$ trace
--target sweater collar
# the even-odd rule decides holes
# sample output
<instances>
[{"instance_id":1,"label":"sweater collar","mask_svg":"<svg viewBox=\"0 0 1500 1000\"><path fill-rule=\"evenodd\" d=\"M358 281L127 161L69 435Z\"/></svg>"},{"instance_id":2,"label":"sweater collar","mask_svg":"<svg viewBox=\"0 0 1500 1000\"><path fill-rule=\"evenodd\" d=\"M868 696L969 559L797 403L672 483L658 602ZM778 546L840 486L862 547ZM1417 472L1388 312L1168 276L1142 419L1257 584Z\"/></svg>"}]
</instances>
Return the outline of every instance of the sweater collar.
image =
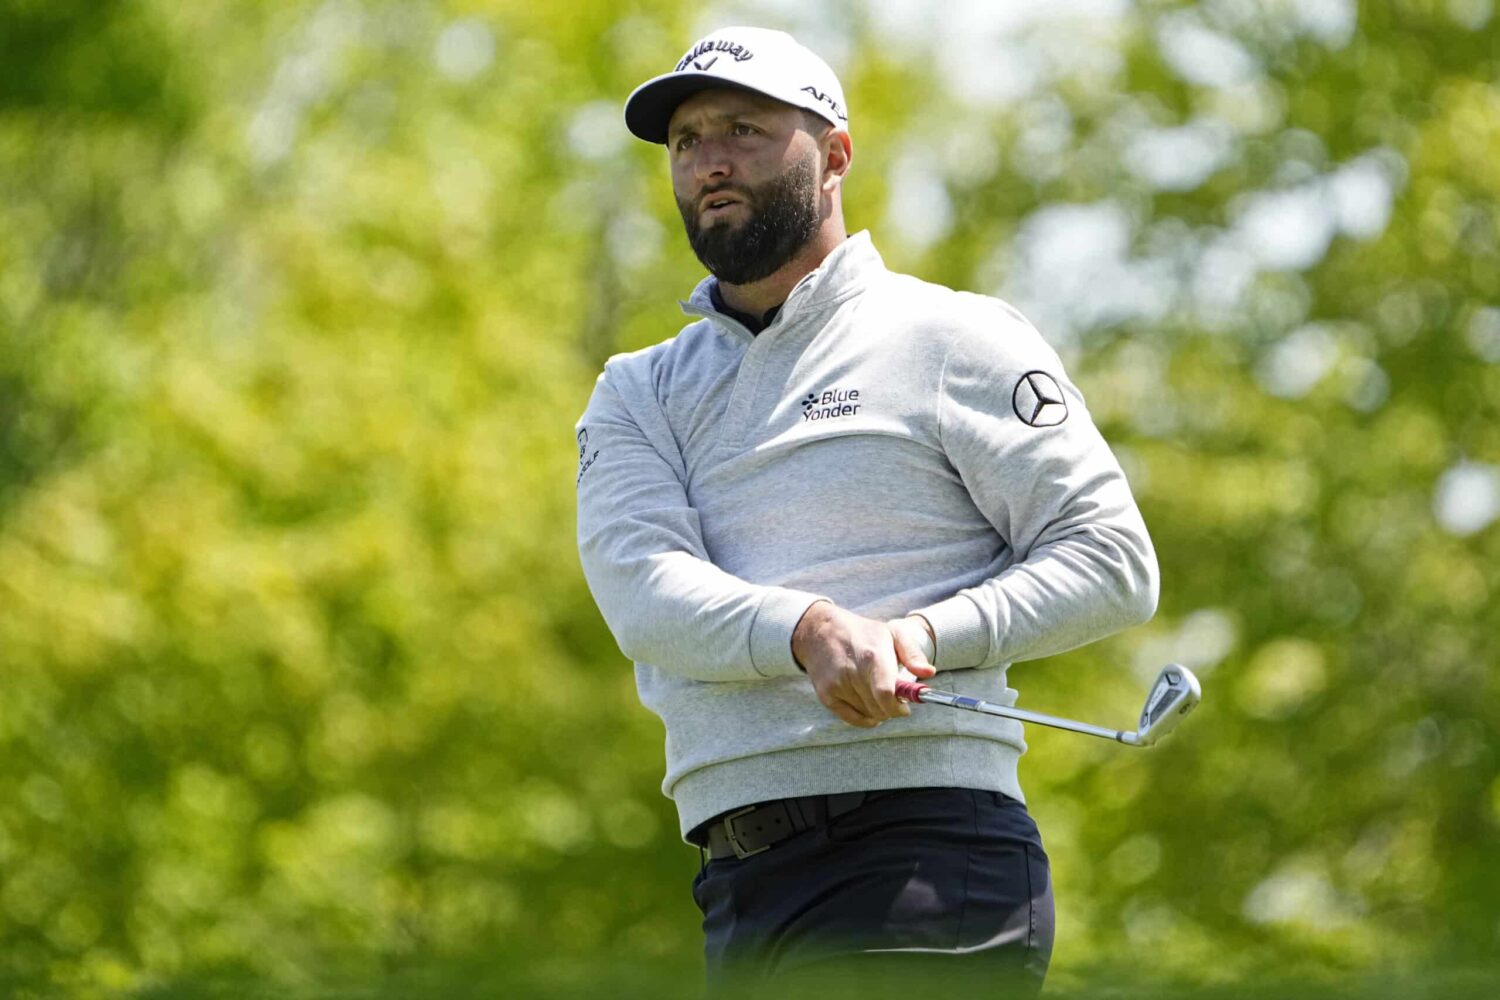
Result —
<instances>
[{"instance_id":1,"label":"sweater collar","mask_svg":"<svg viewBox=\"0 0 1500 1000\"><path fill-rule=\"evenodd\" d=\"M867 231L861 231L848 237L824 258L823 262L795 286L767 329L784 326L803 317L822 313L855 294L867 285L875 274L884 270L884 264ZM709 319L730 332L748 337L754 336L742 323L715 309L711 290L717 279L710 276L699 282L689 299L680 303L684 313Z\"/></svg>"},{"instance_id":2,"label":"sweater collar","mask_svg":"<svg viewBox=\"0 0 1500 1000\"><path fill-rule=\"evenodd\" d=\"M722 298L721 285L711 280L708 284L712 306L718 312L740 322L753 334L757 334L770 325L782 308L782 304L774 305L760 317L738 311L727 305Z\"/></svg>"}]
</instances>

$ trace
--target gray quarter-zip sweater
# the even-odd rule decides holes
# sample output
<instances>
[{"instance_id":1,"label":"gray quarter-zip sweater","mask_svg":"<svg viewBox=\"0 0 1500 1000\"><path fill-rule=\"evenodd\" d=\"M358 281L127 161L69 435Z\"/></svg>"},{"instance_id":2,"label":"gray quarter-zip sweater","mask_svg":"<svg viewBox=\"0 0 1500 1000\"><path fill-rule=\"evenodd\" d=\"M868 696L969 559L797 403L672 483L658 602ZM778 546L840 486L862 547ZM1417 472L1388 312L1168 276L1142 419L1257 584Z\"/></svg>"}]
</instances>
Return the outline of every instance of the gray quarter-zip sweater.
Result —
<instances>
[{"instance_id":1,"label":"gray quarter-zip sweater","mask_svg":"<svg viewBox=\"0 0 1500 1000\"><path fill-rule=\"evenodd\" d=\"M578 545L589 588L623 652L635 661L639 697L665 723L667 767L663 791L677 802L682 834L724 810L780 797L913 786L955 786L1000 791L1022 800L1016 765L1025 748L1020 722L921 707L874 729L851 728L822 707L791 654L790 636L806 609L821 596L876 620L920 612L934 627L940 687L1012 705L1018 693L1005 685L1008 664L1070 649L1152 616L1159 579L1153 547L1122 472L1054 353L1022 315L1000 300L955 291L887 270L865 232L848 238L794 289L772 323L758 335L713 308L708 278L682 307L698 320L664 343L608 361L579 424Z\"/></svg>"}]
</instances>

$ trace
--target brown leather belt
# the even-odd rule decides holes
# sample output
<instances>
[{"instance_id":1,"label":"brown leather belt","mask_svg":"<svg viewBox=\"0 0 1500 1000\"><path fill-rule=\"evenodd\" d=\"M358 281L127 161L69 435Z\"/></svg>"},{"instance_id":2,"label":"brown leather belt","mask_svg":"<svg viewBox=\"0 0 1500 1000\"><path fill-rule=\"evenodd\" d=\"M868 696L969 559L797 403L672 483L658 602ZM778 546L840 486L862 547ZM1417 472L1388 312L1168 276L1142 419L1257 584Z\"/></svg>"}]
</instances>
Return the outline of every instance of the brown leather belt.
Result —
<instances>
[{"instance_id":1,"label":"brown leather belt","mask_svg":"<svg viewBox=\"0 0 1500 1000\"><path fill-rule=\"evenodd\" d=\"M869 800L896 793L900 788L867 792L852 792L796 797L761 803L730 811L711 820L698 829L690 839L706 849L710 860L733 856L742 859L761 853L783 840L852 811Z\"/></svg>"}]
</instances>

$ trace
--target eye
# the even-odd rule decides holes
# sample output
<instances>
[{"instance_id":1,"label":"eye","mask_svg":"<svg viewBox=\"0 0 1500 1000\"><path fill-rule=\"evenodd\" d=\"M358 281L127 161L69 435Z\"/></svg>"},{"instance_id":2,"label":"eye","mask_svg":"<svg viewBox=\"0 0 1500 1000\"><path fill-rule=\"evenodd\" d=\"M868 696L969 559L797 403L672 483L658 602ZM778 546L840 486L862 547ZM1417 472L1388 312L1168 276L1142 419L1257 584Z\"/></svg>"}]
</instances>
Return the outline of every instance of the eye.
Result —
<instances>
[{"instance_id":1,"label":"eye","mask_svg":"<svg viewBox=\"0 0 1500 1000\"><path fill-rule=\"evenodd\" d=\"M731 129L731 134L736 135L747 135L754 134L756 130L753 126L743 122L738 122L733 125Z\"/></svg>"},{"instance_id":2,"label":"eye","mask_svg":"<svg viewBox=\"0 0 1500 1000\"><path fill-rule=\"evenodd\" d=\"M674 147L676 151L681 151L689 147L697 138L690 134L682 134L675 142Z\"/></svg>"}]
</instances>

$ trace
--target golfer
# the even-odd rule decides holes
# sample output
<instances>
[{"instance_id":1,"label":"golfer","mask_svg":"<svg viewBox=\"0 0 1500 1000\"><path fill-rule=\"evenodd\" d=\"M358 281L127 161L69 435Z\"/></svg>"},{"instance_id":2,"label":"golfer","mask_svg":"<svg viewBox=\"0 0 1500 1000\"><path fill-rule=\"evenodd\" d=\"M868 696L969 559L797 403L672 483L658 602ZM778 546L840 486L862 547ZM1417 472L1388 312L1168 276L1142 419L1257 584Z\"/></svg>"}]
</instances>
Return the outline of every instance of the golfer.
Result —
<instances>
[{"instance_id":1,"label":"golfer","mask_svg":"<svg viewBox=\"0 0 1500 1000\"><path fill-rule=\"evenodd\" d=\"M677 803L682 835L707 857L691 888L703 915L708 978L715 987L745 977L789 982L835 968L841 977L908 971L1025 995L1041 987L1054 935L1048 859L1017 780L1023 727L1016 721L910 707L893 694L898 678L943 673L943 688L1011 705L1007 666L1075 647L1150 618L1158 600L1154 550L1123 474L1054 352L1023 316L1006 303L888 271L868 233L846 234L841 187L852 162L851 111L833 70L784 32L729 26L696 42L670 70L635 89L625 105L625 124L638 138L665 146L675 198L693 251L709 273L682 306L692 321L672 339L608 361L578 426L578 546L589 586L622 651L634 661L640 698L666 725L665 793Z\"/></svg>"}]
</instances>

